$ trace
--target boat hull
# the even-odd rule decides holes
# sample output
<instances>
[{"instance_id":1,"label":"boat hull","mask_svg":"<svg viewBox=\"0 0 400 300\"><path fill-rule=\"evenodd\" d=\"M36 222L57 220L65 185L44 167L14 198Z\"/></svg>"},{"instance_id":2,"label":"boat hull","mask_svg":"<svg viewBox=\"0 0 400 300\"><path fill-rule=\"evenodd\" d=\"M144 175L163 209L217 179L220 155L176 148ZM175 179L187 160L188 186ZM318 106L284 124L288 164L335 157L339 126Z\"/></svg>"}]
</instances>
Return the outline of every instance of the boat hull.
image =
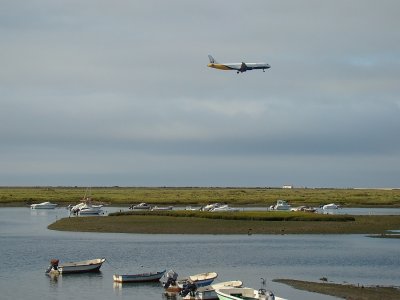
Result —
<instances>
[{"instance_id":1,"label":"boat hull","mask_svg":"<svg viewBox=\"0 0 400 300\"><path fill-rule=\"evenodd\" d=\"M55 207L59 204L55 204L48 202L44 202L42 203L36 204L32 204L31 207L33 209L52 209L57 208Z\"/></svg>"},{"instance_id":2,"label":"boat hull","mask_svg":"<svg viewBox=\"0 0 400 300\"><path fill-rule=\"evenodd\" d=\"M215 290L218 289L229 287L241 287L243 283L241 282L243 281L229 281L225 282L214 284L201 288L197 289L193 294L190 293L184 297L182 298L185 300L207 300L218 299L218 296Z\"/></svg>"},{"instance_id":3,"label":"boat hull","mask_svg":"<svg viewBox=\"0 0 400 300\"><path fill-rule=\"evenodd\" d=\"M84 273L93 272L98 272L100 269L105 259L103 258L100 259L96 259L85 261L68 263L61 265L58 266L58 271L62 274Z\"/></svg>"},{"instance_id":4,"label":"boat hull","mask_svg":"<svg viewBox=\"0 0 400 300\"><path fill-rule=\"evenodd\" d=\"M149 273L138 274L128 275L130 274L121 275L117 274L113 275L114 282L121 283L129 283L150 282L154 282L159 281L166 271L164 270L165 271Z\"/></svg>"},{"instance_id":5,"label":"boat hull","mask_svg":"<svg viewBox=\"0 0 400 300\"><path fill-rule=\"evenodd\" d=\"M216 291L219 300L244 300L242 299L251 300L267 300L271 299L280 300L286 300L283 298L275 296L272 298L273 297L268 297L268 295L260 295L257 290L251 289L253 288L247 288L245 287L243 288L217 289ZM265 289L264 292L266 292Z\"/></svg>"}]
</instances>

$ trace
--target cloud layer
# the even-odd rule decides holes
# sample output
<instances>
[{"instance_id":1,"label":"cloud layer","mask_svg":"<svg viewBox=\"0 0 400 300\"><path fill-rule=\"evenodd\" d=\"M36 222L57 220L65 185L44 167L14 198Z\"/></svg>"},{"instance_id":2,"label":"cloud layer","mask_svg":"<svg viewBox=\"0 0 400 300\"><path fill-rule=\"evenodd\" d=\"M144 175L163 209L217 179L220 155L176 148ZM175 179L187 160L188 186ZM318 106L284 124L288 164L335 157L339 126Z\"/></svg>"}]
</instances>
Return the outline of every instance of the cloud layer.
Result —
<instances>
[{"instance_id":1,"label":"cloud layer","mask_svg":"<svg viewBox=\"0 0 400 300\"><path fill-rule=\"evenodd\" d=\"M56 185L235 186L278 186L289 183L297 186L362 187L399 186L400 170L400 142L397 136L400 131L400 43L398 1L341 1L309 1L274 1L202 1L194 4L183 1L128 1L117 3L110 1L29 1L3 1L0 16L0 139L0 185ZM271 64L271 69L240 74L206 68L209 53L222 62L263 61Z\"/></svg>"}]
</instances>

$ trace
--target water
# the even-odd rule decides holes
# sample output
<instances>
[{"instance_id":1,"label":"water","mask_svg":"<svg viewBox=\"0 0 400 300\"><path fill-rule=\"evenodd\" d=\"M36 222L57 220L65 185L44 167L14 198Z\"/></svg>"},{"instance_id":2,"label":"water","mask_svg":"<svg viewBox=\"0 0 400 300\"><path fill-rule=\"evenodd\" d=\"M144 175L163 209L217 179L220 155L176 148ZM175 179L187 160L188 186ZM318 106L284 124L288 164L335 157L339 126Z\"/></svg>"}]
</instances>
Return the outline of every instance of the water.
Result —
<instances>
[{"instance_id":1,"label":"water","mask_svg":"<svg viewBox=\"0 0 400 300\"><path fill-rule=\"evenodd\" d=\"M211 271L216 271L219 275L216 281L241 280L249 287L260 288L260 278L267 278L267 287L282 297L299 300L336 299L336 298L295 290L285 285L271 282L275 278L284 278L317 281L322 277L327 277L329 281L361 284L400 285L400 239L374 239L359 235L213 235L171 235L76 233L51 231L46 229L47 225L68 214L65 209L45 210L31 210L27 208L0 208L0 281L1 299L133 299L163 299L163 290L158 283L114 286L112 279L113 273L133 273L174 268L181 276ZM60 262L84 260L106 256L107 262L103 264L100 274L62 275L56 281L43 274L51 258L59 258Z\"/></svg>"}]
</instances>

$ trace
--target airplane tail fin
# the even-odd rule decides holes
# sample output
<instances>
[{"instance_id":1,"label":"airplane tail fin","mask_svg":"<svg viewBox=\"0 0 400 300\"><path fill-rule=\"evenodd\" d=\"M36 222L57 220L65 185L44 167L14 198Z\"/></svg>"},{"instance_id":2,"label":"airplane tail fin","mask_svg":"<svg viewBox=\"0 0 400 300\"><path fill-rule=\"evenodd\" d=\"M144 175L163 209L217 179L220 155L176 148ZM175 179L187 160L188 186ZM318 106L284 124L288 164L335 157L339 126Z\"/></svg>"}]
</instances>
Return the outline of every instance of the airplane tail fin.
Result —
<instances>
[{"instance_id":1,"label":"airplane tail fin","mask_svg":"<svg viewBox=\"0 0 400 300\"><path fill-rule=\"evenodd\" d=\"M208 55L210 63L213 64L217 63L215 59L210 55Z\"/></svg>"}]
</instances>

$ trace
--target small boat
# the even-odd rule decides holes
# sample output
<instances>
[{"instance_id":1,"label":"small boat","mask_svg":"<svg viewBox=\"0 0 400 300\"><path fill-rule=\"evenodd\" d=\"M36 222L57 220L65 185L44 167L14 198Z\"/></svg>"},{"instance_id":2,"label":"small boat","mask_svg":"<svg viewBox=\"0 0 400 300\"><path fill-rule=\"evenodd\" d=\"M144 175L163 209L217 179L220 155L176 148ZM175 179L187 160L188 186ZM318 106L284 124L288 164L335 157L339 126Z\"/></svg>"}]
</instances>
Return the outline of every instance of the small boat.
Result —
<instances>
[{"instance_id":1,"label":"small boat","mask_svg":"<svg viewBox=\"0 0 400 300\"><path fill-rule=\"evenodd\" d=\"M150 282L159 281L166 271L167 270L162 270L164 271L156 272L151 272L139 274L128 275L124 275L114 274L113 277L114 282L123 283L131 283L146 282Z\"/></svg>"},{"instance_id":2,"label":"small boat","mask_svg":"<svg viewBox=\"0 0 400 300\"><path fill-rule=\"evenodd\" d=\"M316 208L311 207L307 206L298 206L300 207L292 208L291 211L297 211L308 212L312 212L310 213L316 212Z\"/></svg>"},{"instance_id":3,"label":"small boat","mask_svg":"<svg viewBox=\"0 0 400 300\"><path fill-rule=\"evenodd\" d=\"M187 211L196 211L201 210L199 208L195 208L191 206L186 206L185 209Z\"/></svg>"},{"instance_id":4,"label":"small boat","mask_svg":"<svg viewBox=\"0 0 400 300\"><path fill-rule=\"evenodd\" d=\"M205 273L202 273L190 276L187 278L178 281L178 286L180 286L182 288L185 283L188 282L193 283L198 287L202 287L210 285L218 275L216 272L209 272Z\"/></svg>"},{"instance_id":5,"label":"small boat","mask_svg":"<svg viewBox=\"0 0 400 300\"><path fill-rule=\"evenodd\" d=\"M164 206L166 207L159 206L155 206L151 208L151 211L162 211L173 210L173 206Z\"/></svg>"},{"instance_id":6,"label":"small boat","mask_svg":"<svg viewBox=\"0 0 400 300\"><path fill-rule=\"evenodd\" d=\"M103 213L103 210L100 208L103 206L99 206L91 205L92 206L88 206L81 208L78 214L82 216L83 215L99 215Z\"/></svg>"},{"instance_id":7,"label":"small boat","mask_svg":"<svg viewBox=\"0 0 400 300\"><path fill-rule=\"evenodd\" d=\"M286 202L288 201L282 200L277 200L277 201L276 205L272 206L273 211L274 210L283 211L289 211L291 210L291 206Z\"/></svg>"},{"instance_id":8,"label":"small boat","mask_svg":"<svg viewBox=\"0 0 400 300\"><path fill-rule=\"evenodd\" d=\"M59 261L60 260L56 259L51 260L50 265L46 271L46 274L53 274L58 272L60 274L84 273L91 272L98 272L105 260L105 258L100 258L96 259L88 260L76 262L70 262L59 265Z\"/></svg>"},{"instance_id":9,"label":"small boat","mask_svg":"<svg viewBox=\"0 0 400 300\"><path fill-rule=\"evenodd\" d=\"M233 212L240 211L240 209L238 208L234 208L227 205L220 205L222 206L215 207L208 211L213 212Z\"/></svg>"},{"instance_id":10,"label":"small boat","mask_svg":"<svg viewBox=\"0 0 400 300\"><path fill-rule=\"evenodd\" d=\"M217 289L216 292L219 300L244 300L242 299L251 300L286 300L283 298L275 296L272 292L264 289L255 290L251 288L245 287L241 287L239 288L225 288Z\"/></svg>"},{"instance_id":11,"label":"small boat","mask_svg":"<svg viewBox=\"0 0 400 300\"><path fill-rule=\"evenodd\" d=\"M338 209L340 206L333 203L329 203L331 204L327 204L322 207L323 210L330 209Z\"/></svg>"},{"instance_id":12,"label":"small boat","mask_svg":"<svg viewBox=\"0 0 400 300\"><path fill-rule=\"evenodd\" d=\"M217 208L222 206L226 204L218 203L213 203L211 204L206 205L199 210L204 211L210 211Z\"/></svg>"},{"instance_id":13,"label":"small boat","mask_svg":"<svg viewBox=\"0 0 400 300\"><path fill-rule=\"evenodd\" d=\"M59 204L55 204L50 202L41 202L43 203L36 204L32 204L31 207L33 209L53 209Z\"/></svg>"},{"instance_id":14,"label":"small boat","mask_svg":"<svg viewBox=\"0 0 400 300\"><path fill-rule=\"evenodd\" d=\"M95 205L92 203L91 190L90 188L86 188L85 194L80 203L70 208L70 212L76 215L98 215L103 214L103 210L102 209L103 205Z\"/></svg>"},{"instance_id":15,"label":"small boat","mask_svg":"<svg viewBox=\"0 0 400 300\"><path fill-rule=\"evenodd\" d=\"M243 285L242 281L228 281L224 282L218 283L203 287L192 289L182 290L180 293L183 299L188 300L205 300L218 299L218 295L216 294L215 290L227 287L240 287Z\"/></svg>"},{"instance_id":16,"label":"small boat","mask_svg":"<svg viewBox=\"0 0 400 300\"><path fill-rule=\"evenodd\" d=\"M130 209L137 210L148 210L152 208L152 206L148 204L143 202L144 203L141 203L136 205L132 205L128 208Z\"/></svg>"},{"instance_id":17,"label":"small boat","mask_svg":"<svg viewBox=\"0 0 400 300\"><path fill-rule=\"evenodd\" d=\"M164 289L168 292L179 292L183 289L189 284L194 284L197 288L207 286L211 284L218 275L216 272L212 272L202 273L190 276L186 278L179 279L178 274L172 270L167 273L165 277L166 281L162 281Z\"/></svg>"}]
</instances>

